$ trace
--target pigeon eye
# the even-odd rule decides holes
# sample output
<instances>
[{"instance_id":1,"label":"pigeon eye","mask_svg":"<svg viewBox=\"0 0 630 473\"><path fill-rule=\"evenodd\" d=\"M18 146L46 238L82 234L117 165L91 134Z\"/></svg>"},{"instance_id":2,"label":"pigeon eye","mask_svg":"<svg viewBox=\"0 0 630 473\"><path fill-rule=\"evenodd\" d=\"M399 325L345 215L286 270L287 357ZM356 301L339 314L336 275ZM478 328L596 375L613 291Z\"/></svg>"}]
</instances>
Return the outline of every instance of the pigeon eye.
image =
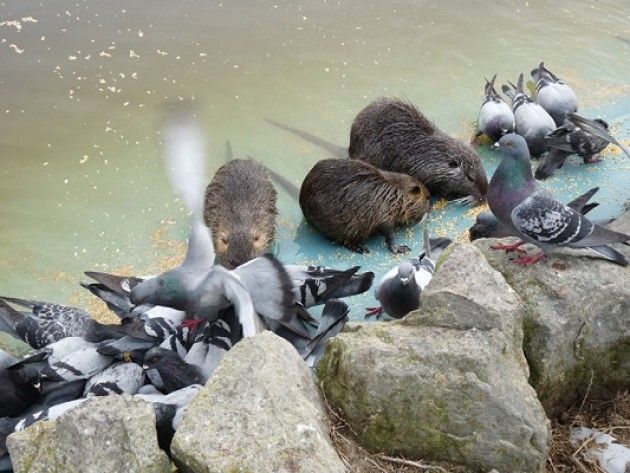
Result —
<instances>
[{"instance_id":1,"label":"pigeon eye","mask_svg":"<svg viewBox=\"0 0 630 473\"><path fill-rule=\"evenodd\" d=\"M459 167L459 162L455 160L450 160L452 161L449 161L448 165L450 168L454 168Z\"/></svg>"},{"instance_id":2,"label":"pigeon eye","mask_svg":"<svg viewBox=\"0 0 630 473\"><path fill-rule=\"evenodd\" d=\"M511 141L507 141L506 143L506 147L511 148L513 147L513 143Z\"/></svg>"}]
</instances>

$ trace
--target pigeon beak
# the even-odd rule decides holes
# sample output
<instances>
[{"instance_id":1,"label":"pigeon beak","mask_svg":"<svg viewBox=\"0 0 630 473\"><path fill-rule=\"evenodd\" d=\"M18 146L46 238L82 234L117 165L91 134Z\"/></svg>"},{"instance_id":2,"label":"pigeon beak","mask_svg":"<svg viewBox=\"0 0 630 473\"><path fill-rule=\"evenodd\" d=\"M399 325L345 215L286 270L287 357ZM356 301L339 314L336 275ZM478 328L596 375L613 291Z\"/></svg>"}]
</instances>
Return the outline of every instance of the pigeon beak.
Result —
<instances>
[{"instance_id":1,"label":"pigeon beak","mask_svg":"<svg viewBox=\"0 0 630 473\"><path fill-rule=\"evenodd\" d=\"M500 147L500 146L499 142L495 142L491 147L494 149L499 149Z\"/></svg>"},{"instance_id":2,"label":"pigeon beak","mask_svg":"<svg viewBox=\"0 0 630 473\"><path fill-rule=\"evenodd\" d=\"M148 371L150 367L148 365L144 364L142 366L143 371Z\"/></svg>"},{"instance_id":3,"label":"pigeon beak","mask_svg":"<svg viewBox=\"0 0 630 473\"><path fill-rule=\"evenodd\" d=\"M402 283L402 284L406 286L408 284L409 280L409 278L405 277L401 277L400 279Z\"/></svg>"}]
</instances>

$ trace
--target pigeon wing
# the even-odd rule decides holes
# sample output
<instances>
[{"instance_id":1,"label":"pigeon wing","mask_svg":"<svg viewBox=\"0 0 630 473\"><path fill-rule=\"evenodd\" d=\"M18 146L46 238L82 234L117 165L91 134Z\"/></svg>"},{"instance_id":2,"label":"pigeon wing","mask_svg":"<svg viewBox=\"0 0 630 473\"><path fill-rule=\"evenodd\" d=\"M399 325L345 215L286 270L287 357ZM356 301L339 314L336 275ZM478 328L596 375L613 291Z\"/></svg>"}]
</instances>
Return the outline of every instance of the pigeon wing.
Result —
<instances>
[{"instance_id":1,"label":"pigeon wing","mask_svg":"<svg viewBox=\"0 0 630 473\"><path fill-rule=\"evenodd\" d=\"M580 213L542 193L536 193L527 198L520 204L514 208L511 214L511 222L517 230L543 245L567 245L582 240L593 232L594 225Z\"/></svg>"}]
</instances>

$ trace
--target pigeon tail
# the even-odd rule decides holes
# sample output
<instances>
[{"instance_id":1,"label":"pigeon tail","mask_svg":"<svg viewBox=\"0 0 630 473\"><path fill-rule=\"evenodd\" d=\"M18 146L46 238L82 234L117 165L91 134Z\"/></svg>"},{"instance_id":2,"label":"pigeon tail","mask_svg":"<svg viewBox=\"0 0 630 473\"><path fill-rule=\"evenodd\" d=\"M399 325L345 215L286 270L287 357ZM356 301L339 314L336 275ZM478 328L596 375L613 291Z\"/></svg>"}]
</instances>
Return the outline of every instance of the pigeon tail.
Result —
<instances>
[{"instance_id":1,"label":"pigeon tail","mask_svg":"<svg viewBox=\"0 0 630 473\"><path fill-rule=\"evenodd\" d=\"M625 256L612 248L608 246L604 245L594 246L589 248L604 258L624 267L628 266L628 261Z\"/></svg>"},{"instance_id":2,"label":"pigeon tail","mask_svg":"<svg viewBox=\"0 0 630 473\"><path fill-rule=\"evenodd\" d=\"M619 232L614 231L598 225L595 225L591 234L578 241L568 244L569 247L577 248L592 247L614 243L624 243L630 241L630 236Z\"/></svg>"}]
</instances>

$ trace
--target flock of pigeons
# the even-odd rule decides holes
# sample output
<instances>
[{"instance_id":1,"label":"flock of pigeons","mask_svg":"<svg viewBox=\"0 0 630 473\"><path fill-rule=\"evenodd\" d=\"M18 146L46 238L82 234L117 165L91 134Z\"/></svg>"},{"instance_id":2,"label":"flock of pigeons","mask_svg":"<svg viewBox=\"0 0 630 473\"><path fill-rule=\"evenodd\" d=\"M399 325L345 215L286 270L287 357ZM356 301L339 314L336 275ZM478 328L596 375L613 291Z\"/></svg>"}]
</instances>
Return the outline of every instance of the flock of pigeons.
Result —
<instances>
[{"instance_id":1,"label":"flock of pigeons","mask_svg":"<svg viewBox=\"0 0 630 473\"><path fill-rule=\"evenodd\" d=\"M55 304L4 297L0 297L0 329L29 344L36 352L20 361L0 349L0 471L12 471L6 444L7 436L43 419L53 419L92 396L127 393L151 402L155 408L159 445L168 452L171 439L188 404L211 376L224 355L237 341L267 329L288 340L312 368L322 356L327 340L339 332L348 319L348 307L340 298L362 293L371 287L374 277L372 272L360 273L358 266L343 271L320 266L284 265L271 255L259 257L230 271L214 263L214 250L210 233L202 219L205 167L204 147L200 132L190 120L174 120L165 132L167 166L172 184L192 213L187 253L181 265L156 277L126 277L94 272L84 273L95 282L81 285L107 304L108 308L121 319L119 324L101 324L81 309ZM324 308L318 321L308 313L307 308L323 304Z\"/></svg>"},{"instance_id":2,"label":"flock of pigeons","mask_svg":"<svg viewBox=\"0 0 630 473\"><path fill-rule=\"evenodd\" d=\"M546 68L543 62L530 72L536 86L536 101L532 100L526 93L523 86L523 73L519 76L517 84L503 85L502 90L511 100L512 106L507 105L494 88L495 76L489 82L486 78L485 99L480 110L478 121L479 134L485 134L495 143L505 134L514 132L525 138L531 157L539 157L546 155L534 174L537 179L546 179L563 166L567 158L572 155L579 155L587 163L596 163L599 159L597 155L611 143L617 145L630 157L630 153L609 133L609 126L604 120L598 119L591 120L577 115L578 105L576 94L566 83Z\"/></svg>"}]
</instances>

